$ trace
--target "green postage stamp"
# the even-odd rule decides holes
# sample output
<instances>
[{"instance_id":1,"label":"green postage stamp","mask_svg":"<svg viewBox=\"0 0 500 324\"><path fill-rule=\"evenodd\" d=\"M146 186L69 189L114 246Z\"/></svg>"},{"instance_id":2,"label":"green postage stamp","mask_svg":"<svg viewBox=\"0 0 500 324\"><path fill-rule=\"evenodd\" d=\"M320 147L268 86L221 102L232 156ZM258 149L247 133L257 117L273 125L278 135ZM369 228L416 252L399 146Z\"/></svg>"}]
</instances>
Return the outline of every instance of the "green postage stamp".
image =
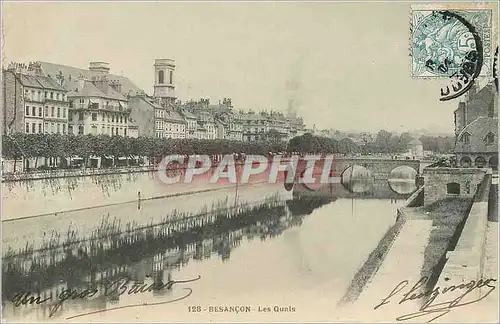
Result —
<instances>
[{"instance_id":1,"label":"green postage stamp","mask_svg":"<svg viewBox=\"0 0 500 324\"><path fill-rule=\"evenodd\" d=\"M464 63L470 60L471 56L477 56L478 62L477 67L479 76L492 76L494 51L496 35L491 34L496 21L494 17L497 13L485 4L469 5L435 4L418 4L411 6L411 20L410 24L411 42L410 48L411 64L411 74L413 78L451 77L457 74L463 67Z\"/></svg>"}]
</instances>

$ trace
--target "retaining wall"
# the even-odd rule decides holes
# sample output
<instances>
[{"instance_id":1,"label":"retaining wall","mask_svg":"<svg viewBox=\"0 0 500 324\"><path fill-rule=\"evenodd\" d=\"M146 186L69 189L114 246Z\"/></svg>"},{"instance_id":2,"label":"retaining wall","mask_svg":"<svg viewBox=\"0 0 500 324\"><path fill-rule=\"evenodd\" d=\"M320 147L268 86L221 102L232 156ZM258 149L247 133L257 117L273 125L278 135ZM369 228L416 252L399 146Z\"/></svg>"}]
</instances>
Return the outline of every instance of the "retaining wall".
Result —
<instances>
[{"instance_id":1,"label":"retaining wall","mask_svg":"<svg viewBox=\"0 0 500 324\"><path fill-rule=\"evenodd\" d=\"M457 245L453 251L448 251L446 256L447 260L437 282L436 287L448 287L452 285L468 284L472 281L477 282L482 276L482 263L484 252L484 247L488 218L488 199L491 183L491 172L484 177L484 178L478 187L474 197L474 201L466 220ZM440 296L433 304L446 300L450 301L465 293L466 288L447 292L446 295L441 294ZM464 302L479 298L481 294L481 289L473 289L462 302Z\"/></svg>"}]
</instances>

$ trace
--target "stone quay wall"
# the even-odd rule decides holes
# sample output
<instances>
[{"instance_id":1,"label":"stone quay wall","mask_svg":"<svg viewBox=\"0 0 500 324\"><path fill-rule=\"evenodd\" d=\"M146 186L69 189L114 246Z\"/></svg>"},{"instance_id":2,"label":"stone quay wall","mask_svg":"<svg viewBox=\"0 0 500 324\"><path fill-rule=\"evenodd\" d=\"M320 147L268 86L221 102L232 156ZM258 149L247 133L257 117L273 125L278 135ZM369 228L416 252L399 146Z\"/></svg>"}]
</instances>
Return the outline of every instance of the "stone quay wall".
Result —
<instances>
[{"instance_id":1,"label":"stone quay wall","mask_svg":"<svg viewBox=\"0 0 500 324\"><path fill-rule=\"evenodd\" d=\"M425 168L423 174L425 186L424 195L424 205L426 206L447 197L457 196L468 197L472 198L474 195L478 186L490 169L477 168ZM449 184L459 184L459 193L451 193L449 190Z\"/></svg>"}]
</instances>

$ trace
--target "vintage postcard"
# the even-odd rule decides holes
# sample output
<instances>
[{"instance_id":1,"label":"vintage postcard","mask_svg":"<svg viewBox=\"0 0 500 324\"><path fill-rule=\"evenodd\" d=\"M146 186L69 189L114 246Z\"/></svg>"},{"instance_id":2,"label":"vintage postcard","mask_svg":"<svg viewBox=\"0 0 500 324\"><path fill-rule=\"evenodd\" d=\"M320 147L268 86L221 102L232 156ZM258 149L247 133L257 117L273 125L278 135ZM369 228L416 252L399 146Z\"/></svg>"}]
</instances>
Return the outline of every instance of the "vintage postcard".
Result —
<instances>
[{"instance_id":1,"label":"vintage postcard","mask_svg":"<svg viewBox=\"0 0 500 324\"><path fill-rule=\"evenodd\" d=\"M498 279L498 2L446 2L266 1L55 2L2 1L1 154L2 322L113 323L303 323L384 322L499 323Z\"/></svg>"}]
</instances>

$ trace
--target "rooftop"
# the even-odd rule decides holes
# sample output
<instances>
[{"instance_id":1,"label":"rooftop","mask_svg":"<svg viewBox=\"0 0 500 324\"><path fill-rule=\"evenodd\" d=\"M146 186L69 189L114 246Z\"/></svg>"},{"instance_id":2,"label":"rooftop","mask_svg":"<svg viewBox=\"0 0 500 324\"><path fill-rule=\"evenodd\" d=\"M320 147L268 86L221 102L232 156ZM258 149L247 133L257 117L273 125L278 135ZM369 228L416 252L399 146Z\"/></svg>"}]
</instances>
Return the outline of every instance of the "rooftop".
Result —
<instances>
[{"instance_id":1,"label":"rooftop","mask_svg":"<svg viewBox=\"0 0 500 324\"><path fill-rule=\"evenodd\" d=\"M40 61L40 64L43 71L44 75L56 78L62 81L62 85L66 90L71 91L77 87L78 79L84 79L91 80L92 77L103 76L102 72L88 70L76 67L63 65ZM124 96L131 95L142 90L131 81L131 80L124 76L106 73L108 80L113 81L118 81L121 85L121 89L120 93ZM95 63L106 63L104 62L92 62Z\"/></svg>"},{"instance_id":2,"label":"rooftop","mask_svg":"<svg viewBox=\"0 0 500 324\"><path fill-rule=\"evenodd\" d=\"M114 100L127 101L127 98L109 86L106 93L97 87L92 81L84 80L80 80L74 83L75 87L72 91L68 92L68 97L95 97Z\"/></svg>"}]
</instances>

